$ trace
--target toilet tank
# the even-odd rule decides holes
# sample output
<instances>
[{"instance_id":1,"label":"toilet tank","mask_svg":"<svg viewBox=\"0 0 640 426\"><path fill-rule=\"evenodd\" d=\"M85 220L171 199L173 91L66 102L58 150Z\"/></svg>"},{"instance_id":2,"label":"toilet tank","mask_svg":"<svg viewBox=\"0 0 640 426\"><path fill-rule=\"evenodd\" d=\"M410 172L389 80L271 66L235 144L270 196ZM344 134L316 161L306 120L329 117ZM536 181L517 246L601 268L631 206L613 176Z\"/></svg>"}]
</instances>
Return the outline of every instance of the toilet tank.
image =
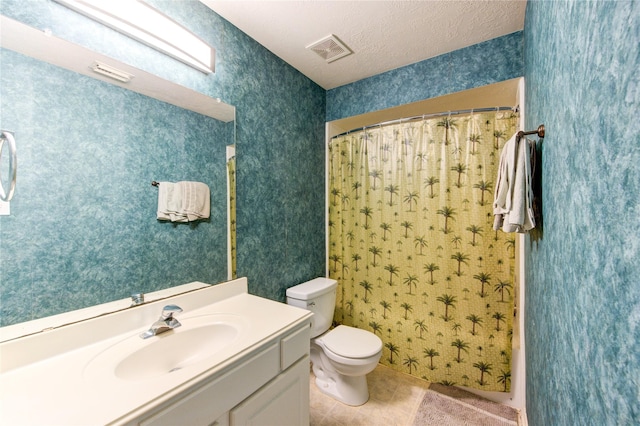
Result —
<instances>
[{"instance_id":1,"label":"toilet tank","mask_svg":"<svg viewBox=\"0 0 640 426\"><path fill-rule=\"evenodd\" d=\"M337 283L334 279L320 277L289 288L286 292L287 300L287 304L312 311L314 314L311 320L311 338L316 337L328 330L332 323L334 313L336 296Z\"/></svg>"}]
</instances>

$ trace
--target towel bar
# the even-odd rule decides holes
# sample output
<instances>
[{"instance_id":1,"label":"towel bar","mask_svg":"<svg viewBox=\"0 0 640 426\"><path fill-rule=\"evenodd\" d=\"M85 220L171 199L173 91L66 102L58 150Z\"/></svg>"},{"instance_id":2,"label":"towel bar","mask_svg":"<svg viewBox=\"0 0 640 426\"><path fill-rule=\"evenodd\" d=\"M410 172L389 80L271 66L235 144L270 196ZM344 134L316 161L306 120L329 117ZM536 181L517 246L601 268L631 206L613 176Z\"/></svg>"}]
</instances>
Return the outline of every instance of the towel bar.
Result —
<instances>
[{"instance_id":1,"label":"towel bar","mask_svg":"<svg viewBox=\"0 0 640 426\"><path fill-rule=\"evenodd\" d=\"M0 157L5 139L9 145L9 175L11 180L10 182L8 191L6 192L0 176L0 200L7 202L11 200L13 197L15 190L17 174L17 159L15 139L12 132L8 131L2 130L0 137Z\"/></svg>"},{"instance_id":2,"label":"towel bar","mask_svg":"<svg viewBox=\"0 0 640 426\"><path fill-rule=\"evenodd\" d=\"M545 128L543 124L542 124L538 126L537 130L525 132L520 130L517 134L518 141L522 136L528 135L535 134L540 138L544 138L545 136Z\"/></svg>"}]
</instances>

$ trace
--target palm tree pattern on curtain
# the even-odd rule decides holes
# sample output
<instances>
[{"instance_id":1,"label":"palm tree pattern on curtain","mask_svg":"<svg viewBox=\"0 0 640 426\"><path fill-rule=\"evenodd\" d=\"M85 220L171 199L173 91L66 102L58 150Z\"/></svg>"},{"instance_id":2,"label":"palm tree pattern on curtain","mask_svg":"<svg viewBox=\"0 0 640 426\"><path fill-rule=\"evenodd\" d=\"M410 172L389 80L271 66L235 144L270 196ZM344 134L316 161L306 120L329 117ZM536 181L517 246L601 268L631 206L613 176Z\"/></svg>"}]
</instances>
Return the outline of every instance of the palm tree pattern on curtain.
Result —
<instances>
[{"instance_id":1,"label":"palm tree pattern on curtain","mask_svg":"<svg viewBox=\"0 0 640 426\"><path fill-rule=\"evenodd\" d=\"M517 115L508 111L414 121L369 129L334 138L330 143L329 232L329 275L339 282L334 322L372 331L384 341L382 364L429 381L505 392L510 390L510 378L515 242L514 235L492 230L493 218L492 209L493 193L501 149L517 128Z\"/></svg>"}]
</instances>

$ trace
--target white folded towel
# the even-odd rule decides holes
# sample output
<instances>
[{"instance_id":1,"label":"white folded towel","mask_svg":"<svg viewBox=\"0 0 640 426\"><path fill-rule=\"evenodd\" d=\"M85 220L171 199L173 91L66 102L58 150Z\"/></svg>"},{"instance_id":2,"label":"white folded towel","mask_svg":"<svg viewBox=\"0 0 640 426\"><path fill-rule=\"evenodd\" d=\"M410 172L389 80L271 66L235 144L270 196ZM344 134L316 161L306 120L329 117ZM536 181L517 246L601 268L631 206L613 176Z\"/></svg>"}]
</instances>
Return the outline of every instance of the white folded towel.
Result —
<instances>
[{"instance_id":1,"label":"white folded towel","mask_svg":"<svg viewBox=\"0 0 640 426\"><path fill-rule=\"evenodd\" d=\"M179 185L172 183L168 183L167 188L167 202L166 211L170 216L172 221L179 220L179 216L184 216L181 214L182 206L182 193L181 188Z\"/></svg>"},{"instance_id":2,"label":"white folded towel","mask_svg":"<svg viewBox=\"0 0 640 426\"><path fill-rule=\"evenodd\" d=\"M198 182L182 181L177 183L165 182L159 182L157 217L158 220L168 220L174 222L186 222L209 218L210 214L210 191L208 185Z\"/></svg>"},{"instance_id":3,"label":"white folded towel","mask_svg":"<svg viewBox=\"0 0 640 426\"><path fill-rule=\"evenodd\" d=\"M176 194L176 184L169 182L158 182L158 196L157 219L160 220L169 220L173 221L181 206L181 197L179 193L179 188Z\"/></svg>"},{"instance_id":4,"label":"white folded towel","mask_svg":"<svg viewBox=\"0 0 640 426\"><path fill-rule=\"evenodd\" d=\"M210 189L206 184L199 182L182 181L177 184L181 188L182 202L182 207L181 211L187 218L190 221L209 218L210 214Z\"/></svg>"},{"instance_id":5,"label":"white folded towel","mask_svg":"<svg viewBox=\"0 0 640 426\"><path fill-rule=\"evenodd\" d=\"M501 229L505 232L516 232L521 233L529 231L535 227L535 220L533 210L533 199L530 151L530 142L524 137L518 142L516 134L504 146L501 156L495 190L493 207L495 216L493 230Z\"/></svg>"}]
</instances>

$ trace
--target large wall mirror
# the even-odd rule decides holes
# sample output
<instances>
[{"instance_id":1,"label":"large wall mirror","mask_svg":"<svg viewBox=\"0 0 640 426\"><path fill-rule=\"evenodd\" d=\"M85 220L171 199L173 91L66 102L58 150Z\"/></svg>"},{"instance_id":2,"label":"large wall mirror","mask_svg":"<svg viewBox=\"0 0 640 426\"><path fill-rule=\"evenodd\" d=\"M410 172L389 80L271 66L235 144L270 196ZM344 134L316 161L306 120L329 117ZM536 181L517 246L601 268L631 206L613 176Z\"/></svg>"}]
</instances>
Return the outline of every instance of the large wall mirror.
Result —
<instances>
[{"instance_id":1,"label":"large wall mirror","mask_svg":"<svg viewBox=\"0 0 640 426\"><path fill-rule=\"evenodd\" d=\"M229 105L6 18L2 16L0 60L0 128L14 132L18 153L18 166L15 196L0 217L0 326L5 326L129 297L134 292L147 293L195 281L213 284L228 280L233 275L232 224L233 213L229 213L234 172L235 108ZM211 190L211 215L208 220L186 223L174 223L157 220L158 190L151 181L196 181L206 183ZM90 66L96 59L134 75L128 84L92 72ZM5 157L0 164L3 182L6 178L7 164Z\"/></svg>"}]
</instances>

